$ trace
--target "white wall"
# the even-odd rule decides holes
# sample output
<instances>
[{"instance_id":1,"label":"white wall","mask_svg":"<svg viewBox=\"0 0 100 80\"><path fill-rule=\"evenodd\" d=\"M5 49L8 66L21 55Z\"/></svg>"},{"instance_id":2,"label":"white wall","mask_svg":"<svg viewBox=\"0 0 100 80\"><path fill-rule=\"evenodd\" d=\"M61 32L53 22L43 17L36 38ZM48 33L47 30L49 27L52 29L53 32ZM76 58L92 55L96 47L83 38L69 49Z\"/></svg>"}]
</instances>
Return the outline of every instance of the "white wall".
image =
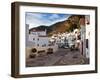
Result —
<instances>
[{"instance_id":1,"label":"white wall","mask_svg":"<svg viewBox=\"0 0 100 80\"><path fill-rule=\"evenodd\" d=\"M14 78L10 77L11 59L10 61L11 57L11 47L10 49L11 45L11 2L14 1L16 0L13 0L1 0L0 5L0 80L15 80ZM97 74L88 74L72 75L59 76L47 77L31 78L27 78L19 79L17 80L100 80L100 76L99 78L100 74L100 54L98 54L98 59L99 57L98 61L99 73ZM99 7L99 11L100 9L100 0L17 0L15 1L28 1L32 2L47 3L63 4L67 4L82 5L97 6ZM100 23L99 22L98 33L99 32L98 34L100 34ZM99 39L98 42L99 40L98 44L100 44L100 37L97 38ZM99 21L100 22L100 16L98 16L99 20L98 23ZM100 50L97 52L100 53ZM98 14L100 14L100 11L99 12ZM97 46L100 47L100 45Z\"/></svg>"}]
</instances>

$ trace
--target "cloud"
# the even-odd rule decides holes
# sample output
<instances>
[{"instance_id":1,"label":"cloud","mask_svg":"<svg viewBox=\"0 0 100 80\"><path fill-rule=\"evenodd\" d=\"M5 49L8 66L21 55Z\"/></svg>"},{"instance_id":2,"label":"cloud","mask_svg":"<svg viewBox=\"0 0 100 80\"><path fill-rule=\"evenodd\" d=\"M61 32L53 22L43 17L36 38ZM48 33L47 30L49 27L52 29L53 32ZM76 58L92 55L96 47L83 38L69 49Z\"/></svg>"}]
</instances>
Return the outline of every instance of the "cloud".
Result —
<instances>
[{"instance_id":1,"label":"cloud","mask_svg":"<svg viewBox=\"0 0 100 80\"><path fill-rule=\"evenodd\" d=\"M57 22L62 21L68 18L67 17L69 17L69 15L68 14L53 14L53 13L31 13L31 12L28 12L26 13L26 24L32 25L30 26L31 29L32 27L36 27L41 25L45 25L48 26ZM33 25L33 26L32 26Z\"/></svg>"},{"instance_id":2,"label":"cloud","mask_svg":"<svg viewBox=\"0 0 100 80\"><path fill-rule=\"evenodd\" d=\"M52 14L49 18L50 20L54 20L59 19L59 16L56 14Z\"/></svg>"}]
</instances>

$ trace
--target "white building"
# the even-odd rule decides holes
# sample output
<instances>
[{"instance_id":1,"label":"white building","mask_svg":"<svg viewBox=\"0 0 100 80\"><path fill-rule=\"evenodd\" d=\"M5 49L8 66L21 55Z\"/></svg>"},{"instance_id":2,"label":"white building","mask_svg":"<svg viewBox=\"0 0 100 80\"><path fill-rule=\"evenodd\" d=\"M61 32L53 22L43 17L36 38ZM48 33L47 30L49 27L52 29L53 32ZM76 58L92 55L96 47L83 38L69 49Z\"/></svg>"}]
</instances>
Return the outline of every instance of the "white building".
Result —
<instances>
[{"instance_id":1,"label":"white building","mask_svg":"<svg viewBox=\"0 0 100 80\"><path fill-rule=\"evenodd\" d=\"M44 31L38 31L34 30L30 32L29 37L29 42L32 42L33 44L33 46L38 47L45 47L49 45L49 39L47 35L46 34L46 30Z\"/></svg>"},{"instance_id":2,"label":"white building","mask_svg":"<svg viewBox=\"0 0 100 80\"><path fill-rule=\"evenodd\" d=\"M46 33L46 29L45 31L41 31L33 29L29 30L29 25L26 25L26 58L29 58L29 55L32 54L31 50L33 49L31 48L36 48L38 52L39 51L43 51L42 50L44 51L45 49L45 54L47 52L49 48L52 48L54 53L55 52L58 50L58 46L56 44L52 45L50 44L49 39L49 38ZM36 53L33 53L37 55L38 55L37 51Z\"/></svg>"},{"instance_id":3,"label":"white building","mask_svg":"<svg viewBox=\"0 0 100 80\"><path fill-rule=\"evenodd\" d=\"M46 30L44 31L38 30L34 30L34 29L30 31L30 34L37 35L41 35L46 36Z\"/></svg>"},{"instance_id":4,"label":"white building","mask_svg":"<svg viewBox=\"0 0 100 80\"><path fill-rule=\"evenodd\" d=\"M86 57L89 58L90 54L90 32L91 28L90 23L90 16L85 16L86 26Z\"/></svg>"},{"instance_id":5,"label":"white building","mask_svg":"<svg viewBox=\"0 0 100 80\"><path fill-rule=\"evenodd\" d=\"M30 25L26 24L26 28L25 31L26 29L25 34L26 37L25 38L26 47L27 46L29 45L28 41L29 35L29 26Z\"/></svg>"},{"instance_id":6,"label":"white building","mask_svg":"<svg viewBox=\"0 0 100 80\"><path fill-rule=\"evenodd\" d=\"M86 58L89 58L90 52L90 43L89 45L90 41L90 29L91 31L90 22L90 16L88 14L87 17L86 15L84 19L81 20L84 20L80 23L82 23L83 21L84 25L82 24L80 24L81 28L81 41L82 41L81 43L82 47L81 45L82 49L81 50L83 51L81 51Z\"/></svg>"}]
</instances>

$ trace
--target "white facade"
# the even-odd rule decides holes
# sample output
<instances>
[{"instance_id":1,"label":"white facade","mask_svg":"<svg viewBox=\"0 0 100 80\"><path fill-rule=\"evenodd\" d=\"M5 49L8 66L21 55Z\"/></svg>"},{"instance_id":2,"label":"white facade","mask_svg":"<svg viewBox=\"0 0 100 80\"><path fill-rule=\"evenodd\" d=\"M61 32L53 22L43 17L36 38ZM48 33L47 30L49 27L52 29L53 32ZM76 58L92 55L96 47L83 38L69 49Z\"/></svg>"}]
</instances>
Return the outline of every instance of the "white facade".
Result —
<instances>
[{"instance_id":1,"label":"white facade","mask_svg":"<svg viewBox=\"0 0 100 80\"><path fill-rule=\"evenodd\" d=\"M46 36L46 30L44 31L31 31L30 34L37 35L42 35Z\"/></svg>"},{"instance_id":2,"label":"white facade","mask_svg":"<svg viewBox=\"0 0 100 80\"><path fill-rule=\"evenodd\" d=\"M26 24L26 30L25 28L26 32L25 30L26 38L25 36L26 39L25 40L26 46L28 46L28 42L29 34L29 26L30 25Z\"/></svg>"},{"instance_id":3,"label":"white facade","mask_svg":"<svg viewBox=\"0 0 100 80\"><path fill-rule=\"evenodd\" d=\"M33 46L38 47L45 47L49 45L49 39L46 35L46 31L32 31L29 35L29 41L33 43Z\"/></svg>"},{"instance_id":4,"label":"white facade","mask_svg":"<svg viewBox=\"0 0 100 80\"><path fill-rule=\"evenodd\" d=\"M37 46L46 47L49 45L49 41L48 37L44 36L39 36L37 40Z\"/></svg>"},{"instance_id":5,"label":"white facade","mask_svg":"<svg viewBox=\"0 0 100 80\"><path fill-rule=\"evenodd\" d=\"M85 45L88 45L88 48L86 48L86 57L89 58L90 54L90 32L91 28L90 23L90 16L86 16L85 19L86 17L86 40L88 40L88 44Z\"/></svg>"}]
</instances>

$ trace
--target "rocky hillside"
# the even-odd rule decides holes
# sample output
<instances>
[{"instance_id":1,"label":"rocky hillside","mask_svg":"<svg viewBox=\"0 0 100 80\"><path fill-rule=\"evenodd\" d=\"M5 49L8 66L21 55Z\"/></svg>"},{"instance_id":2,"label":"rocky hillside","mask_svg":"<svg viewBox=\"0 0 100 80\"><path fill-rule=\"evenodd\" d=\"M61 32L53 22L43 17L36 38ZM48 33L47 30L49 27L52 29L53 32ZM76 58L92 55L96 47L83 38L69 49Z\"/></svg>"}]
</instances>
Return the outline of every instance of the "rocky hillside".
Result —
<instances>
[{"instance_id":1,"label":"rocky hillside","mask_svg":"<svg viewBox=\"0 0 100 80\"><path fill-rule=\"evenodd\" d=\"M80 28L79 23L80 18L85 16L79 15L73 15L71 16L66 20L61 22L58 22L50 26L48 26L42 25L35 28L29 29L32 30L32 29L39 30L45 30L46 29L47 30L47 34L50 35L54 34L55 33L62 32L60 33L68 31L67 32L73 31L73 29L78 28Z\"/></svg>"}]
</instances>

